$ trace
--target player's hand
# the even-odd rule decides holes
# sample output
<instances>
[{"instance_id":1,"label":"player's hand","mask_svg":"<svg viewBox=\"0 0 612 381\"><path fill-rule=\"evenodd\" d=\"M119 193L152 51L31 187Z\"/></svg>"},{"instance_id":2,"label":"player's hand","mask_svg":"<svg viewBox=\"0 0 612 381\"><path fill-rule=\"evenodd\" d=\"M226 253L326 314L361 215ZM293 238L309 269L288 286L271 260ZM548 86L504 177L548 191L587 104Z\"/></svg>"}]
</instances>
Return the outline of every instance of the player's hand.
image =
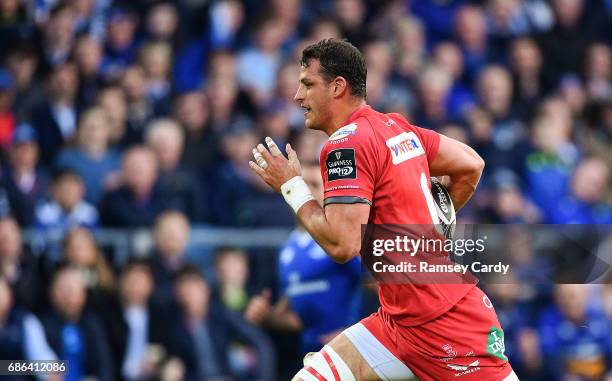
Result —
<instances>
[{"instance_id":1,"label":"player's hand","mask_svg":"<svg viewBox=\"0 0 612 381\"><path fill-rule=\"evenodd\" d=\"M252 170L256 172L274 191L280 192L281 185L296 176L301 176L302 171L301 166L296 153L289 144L286 145L287 159L282 153L277 145L269 136L265 138L267 149L262 143L252 150L255 161L250 161L249 164Z\"/></svg>"},{"instance_id":2,"label":"player's hand","mask_svg":"<svg viewBox=\"0 0 612 381\"><path fill-rule=\"evenodd\" d=\"M272 308L271 303L271 293L269 289L264 289L261 294L254 297L250 300L245 310L244 314L244 318L251 323L255 325L260 325L269 317Z\"/></svg>"}]
</instances>

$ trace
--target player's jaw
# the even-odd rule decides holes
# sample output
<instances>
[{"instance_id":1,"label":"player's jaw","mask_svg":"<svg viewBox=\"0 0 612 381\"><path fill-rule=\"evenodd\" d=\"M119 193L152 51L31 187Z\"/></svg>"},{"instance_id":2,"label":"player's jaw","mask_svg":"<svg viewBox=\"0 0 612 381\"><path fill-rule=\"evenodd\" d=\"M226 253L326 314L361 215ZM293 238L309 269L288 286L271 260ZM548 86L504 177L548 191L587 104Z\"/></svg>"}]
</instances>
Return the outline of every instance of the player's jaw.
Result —
<instances>
[{"instance_id":1,"label":"player's jaw","mask_svg":"<svg viewBox=\"0 0 612 381\"><path fill-rule=\"evenodd\" d=\"M326 100L320 101L310 100L312 101L304 101L301 105L304 111L305 123L305 127L309 129L326 131L326 127L326 123L328 112L328 105L325 104Z\"/></svg>"},{"instance_id":2,"label":"player's jaw","mask_svg":"<svg viewBox=\"0 0 612 381\"><path fill-rule=\"evenodd\" d=\"M316 116L316 114L312 107L311 107L304 105L301 107L304 109L305 127L311 129L317 129Z\"/></svg>"}]
</instances>

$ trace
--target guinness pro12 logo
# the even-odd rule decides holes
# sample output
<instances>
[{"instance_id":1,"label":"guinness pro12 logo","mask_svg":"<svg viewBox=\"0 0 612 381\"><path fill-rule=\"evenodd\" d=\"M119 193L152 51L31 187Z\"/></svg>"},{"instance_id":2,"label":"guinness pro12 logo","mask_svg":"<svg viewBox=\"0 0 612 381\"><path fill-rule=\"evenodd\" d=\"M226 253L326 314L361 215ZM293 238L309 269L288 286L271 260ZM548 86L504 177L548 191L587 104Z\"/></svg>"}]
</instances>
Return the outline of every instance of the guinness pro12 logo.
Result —
<instances>
[{"instance_id":1,"label":"guinness pro12 logo","mask_svg":"<svg viewBox=\"0 0 612 381\"><path fill-rule=\"evenodd\" d=\"M357 172L354 149L343 148L335 150L329 152L326 159L326 165L328 181L331 181L347 179L356 179L357 175Z\"/></svg>"}]
</instances>

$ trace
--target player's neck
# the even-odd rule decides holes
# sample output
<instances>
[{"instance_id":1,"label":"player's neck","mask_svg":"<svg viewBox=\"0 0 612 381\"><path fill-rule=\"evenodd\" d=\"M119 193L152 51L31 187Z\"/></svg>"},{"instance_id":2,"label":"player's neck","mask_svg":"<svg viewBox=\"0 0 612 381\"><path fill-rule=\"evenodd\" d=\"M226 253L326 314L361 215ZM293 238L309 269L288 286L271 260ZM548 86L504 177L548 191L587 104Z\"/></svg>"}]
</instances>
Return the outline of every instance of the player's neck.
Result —
<instances>
[{"instance_id":1,"label":"player's neck","mask_svg":"<svg viewBox=\"0 0 612 381\"><path fill-rule=\"evenodd\" d=\"M342 127L352 114L361 107L366 105L366 100L362 98L356 98L348 103L343 107L339 108L333 115L329 128L325 132L330 136L337 130Z\"/></svg>"}]
</instances>

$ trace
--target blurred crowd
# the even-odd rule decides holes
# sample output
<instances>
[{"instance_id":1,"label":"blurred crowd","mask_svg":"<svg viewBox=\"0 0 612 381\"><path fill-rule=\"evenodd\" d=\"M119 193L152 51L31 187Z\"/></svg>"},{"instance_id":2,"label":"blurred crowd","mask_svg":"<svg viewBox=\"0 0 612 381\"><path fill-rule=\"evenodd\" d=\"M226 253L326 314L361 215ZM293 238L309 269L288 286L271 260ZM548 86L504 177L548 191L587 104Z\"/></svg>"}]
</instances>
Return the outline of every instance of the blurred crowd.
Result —
<instances>
[{"instance_id":1,"label":"blurred crowd","mask_svg":"<svg viewBox=\"0 0 612 381\"><path fill-rule=\"evenodd\" d=\"M367 102L379 111L403 113L409 121L472 145L486 161L485 174L473 199L459 214L460 223L491 223L612 224L612 2L605 0L333 0L195 0L173 1L141 0L0 0L0 358L64 358L72 363L70 381L91 375L99 380L192 379L269 379L292 372L300 353L286 336L276 337L242 317L250 299L268 285L279 297L274 264L254 260L254 253L235 248L216 248L210 261L191 261L188 252L190 226L261 227L294 227L293 212L248 167L252 147L269 135L281 146L291 141L303 163L316 163L325 134L304 130L302 109L293 101L299 70L298 60L302 47L326 37L346 38L362 50L368 65ZM489 290L506 331L507 352L521 380L612 380L612 290L609 285L524 287L515 285L495 285ZM94 239L99 228L150 228L155 242L146 259L132 258L119 269ZM37 239L24 245L22 228L34 230ZM373 299L366 288L363 299Z\"/></svg>"}]
</instances>

